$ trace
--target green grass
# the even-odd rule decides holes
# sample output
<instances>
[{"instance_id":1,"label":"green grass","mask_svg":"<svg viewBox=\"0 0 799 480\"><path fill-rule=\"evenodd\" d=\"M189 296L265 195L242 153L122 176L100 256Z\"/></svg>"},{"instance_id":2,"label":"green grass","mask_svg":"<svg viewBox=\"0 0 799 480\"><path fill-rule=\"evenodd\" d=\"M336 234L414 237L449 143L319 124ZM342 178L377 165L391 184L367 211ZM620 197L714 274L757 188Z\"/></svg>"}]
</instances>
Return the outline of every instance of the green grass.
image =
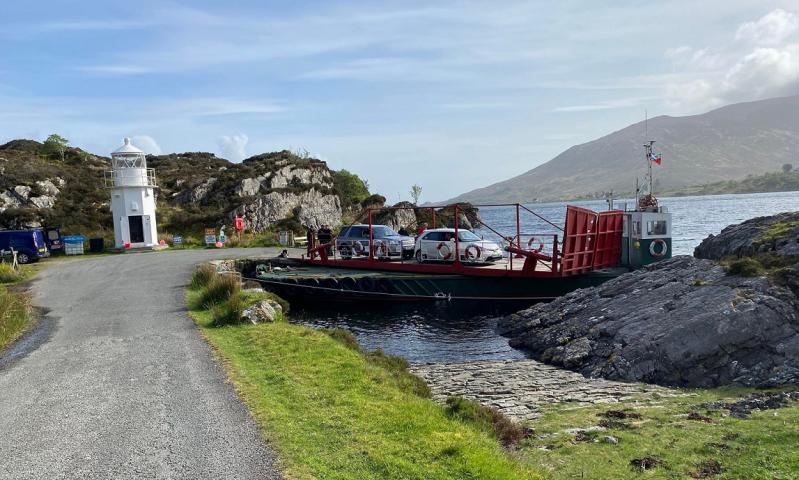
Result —
<instances>
[{"instance_id":1,"label":"green grass","mask_svg":"<svg viewBox=\"0 0 799 480\"><path fill-rule=\"evenodd\" d=\"M30 300L27 294L9 290L8 285L17 284L33 277L43 266L39 263L22 265L19 270L12 270L8 264L0 264L0 352L22 335L30 326L32 321Z\"/></svg>"},{"instance_id":2,"label":"green grass","mask_svg":"<svg viewBox=\"0 0 799 480\"><path fill-rule=\"evenodd\" d=\"M21 271L13 269L9 263L0 263L0 284L11 283L19 282L22 277Z\"/></svg>"},{"instance_id":3,"label":"green grass","mask_svg":"<svg viewBox=\"0 0 799 480\"><path fill-rule=\"evenodd\" d=\"M777 222L769 226L754 243L758 245L762 244L773 243L786 237L799 225L799 222L793 221L784 221L782 222Z\"/></svg>"},{"instance_id":4,"label":"green grass","mask_svg":"<svg viewBox=\"0 0 799 480\"><path fill-rule=\"evenodd\" d=\"M794 449L799 443L799 406L795 402L791 407L754 413L748 418L740 419L701 409L699 405L705 402L738 398L749 391L737 389L716 389L692 392L688 395L616 404L574 408L563 404L547 408L545 415L533 424L537 435L522 442L520 456L526 464L545 468L546 478L557 479L588 478L602 479L651 478L691 478L698 475L703 465L706 469L717 461L721 468L720 474L707 478L728 479L799 479L799 457ZM605 419L607 430L577 435L565 432L567 428L597 426L603 419L599 414L611 409L632 411L641 417L621 420ZM631 461L648 456L656 458L663 463L656 468L642 472L631 467ZM710 423L686 418L692 410L710 419ZM615 445L601 441L608 435L616 437L619 443Z\"/></svg>"},{"instance_id":5,"label":"green grass","mask_svg":"<svg viewBox=\"0 0 799 480\"><path fill-rule=\"evenodd\" d=\"M788 407L752 413L747 419L731 417L726 410L709 410L705 402L731 402L751 393L753 389L674 390L672 395L657 393L619 403L576 406L564 402L542 408L543 416L530 424L532 434L491 409L459 397L450 397L443 407L431 401L428 386L407 371L407 362L379 351L364 353L351 333L341 329L315 330L281 321L257 325L215 326L213 310L202 309L200 289L189 290L186 301L196 322L225 365L231 381L280 458L287 478L361 479L523 479L527 478L568 479L672 479L695 478L736 479L799 479L799 456L794 451L799 442L799 402L792 402ZM268 294L235 292L236 301L246 306ZM598 427L603 429L569 433L566 429ZM616 444L604 440L607 435L616 438ZM655 465L643 471L639 464Z\"/></svg>"},{"instance_id":6,"label":"green grass","mask_svg":"<svg viewBox=\"0 0 799 480\"><path fill-rule=\"evenodd\" d=\"M31 322L30 307L30 302L26 295L9 291L6 287L0 286L0 352L23 334L29 326Z\"/></svg>"},{"instance_id":7,"label":"green grass","mask_svg":"<svg viewBox=\"0 0 799 480\"><path fill-rule=\"evenodd\" d=\"M191 313L227 367L230 378L273 447L278 450L287 478L363 479L502 479L541 478L534 467L525 467L514 460L512 454L502 449L493 436L468 422L447 415L442 407L419 395L398 375L394 367L383 364L392 360L374 359L327 333L283 322L255 325L213 327L210 311L193 309ZM198 305L198 292L190 291L188 297L188 305Z\"/></svg>"}]
</instances>

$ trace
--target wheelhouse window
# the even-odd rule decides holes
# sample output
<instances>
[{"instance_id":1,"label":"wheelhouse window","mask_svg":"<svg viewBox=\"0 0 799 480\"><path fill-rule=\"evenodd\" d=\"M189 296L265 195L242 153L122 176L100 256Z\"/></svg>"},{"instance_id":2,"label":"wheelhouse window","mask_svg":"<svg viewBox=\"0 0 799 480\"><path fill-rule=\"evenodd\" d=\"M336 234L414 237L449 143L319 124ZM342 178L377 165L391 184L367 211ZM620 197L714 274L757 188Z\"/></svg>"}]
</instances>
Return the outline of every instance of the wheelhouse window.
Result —
<instances>
[{"instance_id":1,"label":"wheelhouse window","mask_svg":"<svg viewBox=\"0 0 799 480\"><path fill-rule=\"evenodd\" d=\"M660 220L656 221L647 221L647 235L667 235L667 222L664 220Z\"/></svg>"}]
</instances>

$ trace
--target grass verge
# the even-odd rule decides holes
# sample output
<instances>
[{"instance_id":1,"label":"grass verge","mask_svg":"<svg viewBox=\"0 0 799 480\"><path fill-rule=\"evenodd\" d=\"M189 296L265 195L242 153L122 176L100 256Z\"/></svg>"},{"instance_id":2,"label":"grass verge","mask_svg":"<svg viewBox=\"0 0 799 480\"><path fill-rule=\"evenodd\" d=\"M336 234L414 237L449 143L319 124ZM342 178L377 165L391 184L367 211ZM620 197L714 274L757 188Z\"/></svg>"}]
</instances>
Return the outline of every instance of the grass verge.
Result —
<instances>
[{"instance_id":1,"label":"grass verge","mask_svg":"<svg viewBox=\"0 0 799 480\"><path fill-rule=\"evenodd\" d=\"M365 354L340 333L333 335L284 322L214 327L211 310L202 309L199 290L189 290L187 301L193 317L226 366L231 380L280 457L288 478L365 479L514 479L541 478L533 467L521 465L488 433L466 421L448 415L443 408L424 396L424 389L401 373L397 360L379 353Z\"/></svg>"},{"instance_id":2,"label":"grass verge","mask_svg":"<svg viewBox=\"0 0 799 480\"><path fill-rule=\"evenodd\" d=\"M430 401L427 386L408 373L405 361L379 352L363 352L351 334L341 329L315 330L281 321L266 324L214 327L214 311L202 308L200 289L187 292L191 314L226 366L231 381L283 462L287 478L376 479L507 479L544 478L557 480L579 478L606 479L671 478L754 479L799 478L799 456L795 455L795 445L799 444L799 401L786 399L777 409L765 400L741 419L730 405L748 396L769 395L767 391L747 389L678 390L674 396L654 394L617 403L584 406L562 403L542 408L543 416L524 429L494 411L456 396L449 399L445 408ZM259 298L256 293L234 292L245 304Z\"/></svg>"},{"instance_id":3,"label":"grass verge","mask_svg":"<svg viewBox=\"0 0 799 480\"><path fill-rule=\"evenodd\" d=\"M566 404L551 406L534 424L536 435L523 442L518 454L523 462L546 469L546 478L559 479L584 478L608 479L649 478L779 479L799 478L799 459L794 450L799 441L799 403L791 402L785 408L755 411L745 418L735 418L728 410L715 408L714 404L730 402L752 393L752 390L736 389L695 390L683 396L575 408ZM588 429L574 431L568 428Z\"/></svg>"},{"instance_id":4,"label":"grass verge","mask_svg":"<svg viewBox=\"0 0 799 480\"><path fill-rule=\"evenodd\" d=\"M12 270L8 264L2 263L0 267L0 352L21 336L32 325L32 311L30 299L26 293L13 290L7 287L26 281L36 274L42 267L38 264L24 265L18 270Z\"/></svg>"}]
</instances>

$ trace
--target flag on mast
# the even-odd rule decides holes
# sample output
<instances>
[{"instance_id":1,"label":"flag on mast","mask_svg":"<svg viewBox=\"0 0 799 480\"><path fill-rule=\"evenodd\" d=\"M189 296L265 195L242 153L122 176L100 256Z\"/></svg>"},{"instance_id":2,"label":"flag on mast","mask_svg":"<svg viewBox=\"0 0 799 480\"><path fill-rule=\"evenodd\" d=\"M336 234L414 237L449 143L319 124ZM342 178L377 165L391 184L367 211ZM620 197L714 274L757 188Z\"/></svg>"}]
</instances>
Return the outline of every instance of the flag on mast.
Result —
<instances>
[{"instance_id":1,"label":"flag on mast","mask_svg":"<svg viewBox=\"0 0 799 480\"><path fill-rule=\"evenodd\" d=\"M660 154L656 154L653 152L651 153L650 154L650 160L657 165L661 165L662 159Z\"/></svg>"}]
</instances>

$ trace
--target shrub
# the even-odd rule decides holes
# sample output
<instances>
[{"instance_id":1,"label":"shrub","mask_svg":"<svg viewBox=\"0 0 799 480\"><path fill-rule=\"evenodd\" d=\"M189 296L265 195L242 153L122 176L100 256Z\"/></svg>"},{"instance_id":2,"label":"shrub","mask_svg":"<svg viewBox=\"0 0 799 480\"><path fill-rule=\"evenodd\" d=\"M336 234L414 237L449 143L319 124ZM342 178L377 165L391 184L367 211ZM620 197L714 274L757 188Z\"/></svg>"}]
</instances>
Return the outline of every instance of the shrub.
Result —
<instances>
[{"instance_id":1,"label":"shrub","mask_svg":"<svg viewBox=\"0 0 799 480\"><path fill-rule=\"evenodd\" d=\"M208 285L217 274L216 267L209 264L204 264L197 267L194 272L191 279L190 284L190 289L198 289L203 288Z\"/></svg>"},{"instance_id":2,"label":"shrub","mask_svg":"<svg viewBox=\"0 0 799 480\"><path fill-rule=\"evenodd\" d=\"M243 311L246 309L246 304L239 291L234 291L226 301L218 304L212 308L212 324L217 327L221 326L240 324Z\"/></svg>"},{"instance_id":3,"label":"shrub","mask_svg":"<svg viewBox=\"0 0 799 480\"><path fill-rule=\"evenodd\" d=\"M747 257L730 262L727 266L727 275L735 275L747 277L761 276L764 272L764 268L757 260Z\"/></svg>"},{"instance_id":4,"label":"shrub","mask_svg":"<svg viewBox=\"0 0 799 480\"><path fill-rule=\"evenodd\" d=\"M20 272L13 269L11 265L7 263L0 263L0 283L11 283L20 280L21 276Z\"/></svg>"},{"instance_id":5,"label":"shrub","mask_svg":"<svg viewBox=\"0 0 799 480\"><path fill-rule=\"evenodd\" d=\"M199 305L205 308L210 308L226 301L240 291L240 281L238 277L233 275L225 275L215 274L205 288L201 292L199 298Z\"/></svg>"},{"instance_id":6,"label":"shrub","mask_svg":"<svg viewBox=\"0 0 799 480\"><path fill-rule=\"evenodd\" d=\"M446 403L446 410L448 415L466 422L472 423L482 429L493 433L502 445L507 448L511 447L519 443L524 437L524 433L522 428L496 409L483 406L476 402L457 396L452 396L447 398Z\"/></svg>"}]
</instances>

